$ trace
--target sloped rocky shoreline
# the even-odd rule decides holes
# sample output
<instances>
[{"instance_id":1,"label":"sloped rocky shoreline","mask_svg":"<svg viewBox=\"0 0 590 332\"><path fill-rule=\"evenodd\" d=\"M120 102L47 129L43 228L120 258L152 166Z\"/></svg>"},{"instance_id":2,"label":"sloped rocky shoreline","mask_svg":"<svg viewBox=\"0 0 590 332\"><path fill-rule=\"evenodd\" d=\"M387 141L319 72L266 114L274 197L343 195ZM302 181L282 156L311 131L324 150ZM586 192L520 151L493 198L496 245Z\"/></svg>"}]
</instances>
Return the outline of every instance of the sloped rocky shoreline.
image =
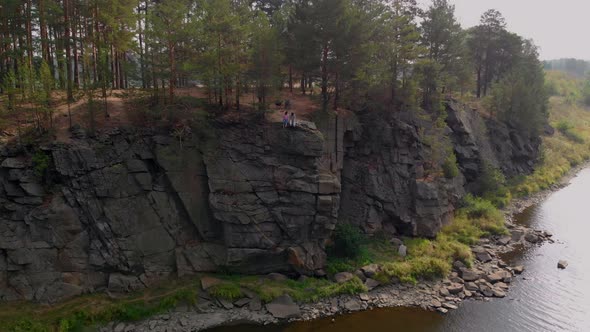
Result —
<instances>
[{"instance_id":1,"label":"sloped rocky shoreline","mask_svg":"<svg viewBox=\"0 0 590 332\"><path fill-rule=\"evenodd\" d=\"M354 274L364 279L365 284L370 290L366 293L354 295L340 295L315 302L298 304L287 296L283 296L265 305L253 294L232 303L224 300L212 298L205 292L200 292L197 304L193 307L183 306L171 312L139 322L131 323L112 322L100 329L101 332L118 331L200 331L219 326L239 324L257 324L264 325L298 321L307 321L375 308L396 307L418 307L444 314L459 307L462 303L471 300L486 301L507 296L512 281L520 276L526 267L522 266L509 266L500 258L501 254L514 250L519 247L538 245L548 242L553 242L553 235L545 231L535 230L513 223L513 216L526 208L539 202L549 194L564 186L562 184L524 199L518 199L505 209L507 226L510 231L510 235L482 239L479 244L471 247L475 260L474 265L468 268L458 261L453 264L453 271L446 279L431 281L420 281L415 285L398 283L383 285L370 277L380 268L376 263L362 268Z\"/></svg>"}]
</instances>

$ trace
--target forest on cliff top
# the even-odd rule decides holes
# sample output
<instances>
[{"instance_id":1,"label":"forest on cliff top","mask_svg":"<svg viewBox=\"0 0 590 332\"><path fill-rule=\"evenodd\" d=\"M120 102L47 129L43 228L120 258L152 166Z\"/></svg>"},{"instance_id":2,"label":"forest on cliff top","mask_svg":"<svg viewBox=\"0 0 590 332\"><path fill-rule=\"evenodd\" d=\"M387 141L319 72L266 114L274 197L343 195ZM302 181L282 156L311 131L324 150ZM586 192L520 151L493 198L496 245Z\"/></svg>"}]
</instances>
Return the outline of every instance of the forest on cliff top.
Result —
<instances>
[{"instance_id":1,"label":"forest on cliff top","mask_svg":"<svg viewBox=\"0 0 590 332\"><path fill-rule=\"evenodd\" d=\"M223 110L251 108L264 110L277 99L279 90L298 90L303 94L314 94L322 109L409 111L420 109L437 112L444 98L486 99L483 104L490 115L523 130L537 132L547 121L547 93L544 83L543 67L533 42L508 31L502 14L495 10L486 10L477 26L464 30L456 19L453 5L447 0L434 0L426 7L419 5L416 0L179 0L157 1L120 0L1 0L0 5L0 110L5 126L26 123L43 130L51 129L56 105L81 99L104 99L114 90L140 88L150 92L155 103L173 105L177 88L195 85L204 90L209 104ZM99 101L86 107L92 122L99 113ZM244 94L254 95L254 101L244 102Z\"/></svg>"}]
</instances>

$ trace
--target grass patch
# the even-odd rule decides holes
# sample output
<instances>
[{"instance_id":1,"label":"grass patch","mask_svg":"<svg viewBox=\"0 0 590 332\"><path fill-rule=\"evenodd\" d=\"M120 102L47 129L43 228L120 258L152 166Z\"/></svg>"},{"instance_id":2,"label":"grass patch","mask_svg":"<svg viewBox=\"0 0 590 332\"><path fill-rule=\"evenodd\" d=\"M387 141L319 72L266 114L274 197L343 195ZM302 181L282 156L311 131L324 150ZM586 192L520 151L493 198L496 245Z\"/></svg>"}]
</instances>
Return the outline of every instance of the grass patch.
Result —
<instances>
[{"instance_id":1,"label":"grass patch","mask_svg":"<svg viewBox=\"0 0 590 332\"><path fill-rule=\"evenodd\" d=\"M137 321L170 310L183 303L190 304L196 304L198 282L194 280L183 280L161 285L153 289L138 293L119 299L111 299L103 294L97 294L82 296L72 299L51 307L46 307L31 303L8 303L0 305L0 330L10 332L32 331L37 332L65 332L82 330L83 328L105 324L111 321Z\"/></svg>"},{"instance_id":2,"label":"grass patch","mask_svg":"<svg viewBox=\"0 0 590 332\"><path fill-rule=\"evenodd\" d=\"M507 234L508 232L504 224L504 215L491 201L480 197L474 197L471 195L467 195L463 200L463 207L456 211L455 217L459 219L466 219L477 228L483 232L480 236L494 235L500 235ZM459 226L463 224L460 221ZM451 235L455 233L447 233Z\"/></svg>"},{"instance_id":3,"label":"grass patch","mask_svg":"<svg viewBox=\"0 0 590 332\"><path fill-rule=\"evenodd\" d=\"M244 296L243 292L240 287L237 283L229 282L225 282L220 284L219 284L212 287L208 290L210 294L216 297L232 301L236 300Z\"/></svg>"},{"instance_id":4,"label":"grass patch","mask_svg":"<svg viewBox=\"0 0 590 332\"><path fill-rule=\"evenodd\" d=\"M394 260L398 258L397 250L388 240L384 233L376 233L370 238L363 234L357 229L359 236L358 249L349 256L335 254L334 247L328 247L328 261L326 270L329 275L333 275L340 272L351 271L355 271L361 267L372 263L376 263L380 264Z\"/></svg>"},{"instance_id":5,"label":"grass patch","mask_svg":"<svg viewBox=\"0 0 590 332\"><path fill-rule=\"evenodd\" d=\"M341 284L338 284L326 279L312 278L306 278L302 280L289 280L280 281L267 279L259 276L250 276L234 275L232 276L223 276L224 283L220 285L224 291L220 293L219 288L209 292L213 295L225 298L229 300L235 300L244 296L244 290L250 291L256 294L265 302L270 302L276 298L285 294L291 296L295 301L302 302L311 302L316 301L322 298L343 294L356 294L367 290L361 280L356 277L349 281ZM234 296L238 294L239 292L240 296Z\"/></svg>"},{"instance_id":6,"label":"grass patch","mask_svg":"<svg viewBox=\"0 0 590 332\"><path fill-rule=\"evenodd\" d=\"M353 271L369 263L377 263L383 266L383 272L374 277L382 283L388 283L393 277L402 282L416 283L419 279L431 279L445 277L450 273L454 261L458 260L470 267L473 263L473 257L469 245L477 244L480 238L492 235L509 234L504 224L504 217L501 211L489 200L468 195L464 200L461 208L456 211L455 218L452 223L444 227L435 239L411 238L404 239L404 243L407 247L407 257L400 257L395 248L384 236L377 236L371 239L365 239L361 242L359 251L351 257L346 258L329 256L328 271L331 274L344 271Z\"/></svg>"},{"instance_id":7,"label":"grass patch","mask_svg":"<svg viewBox=\"0 0 590 332\"><path fill-rule=\"evenodd\" d=\"M560 120L556 125L557 130L567 138L574 142L579 144L583 144L585 141L584 137L581 136L575 129L574 125L569 122L570 121L564 120Z\"/></svg>"},{"instance_id":8,"label":"grass patch","mask_svg":"<svg viewBox=\"0 0 590 332\"><path fill-rule=\"evenodd\" d=\"M415 284L419 278L428 278L443 277L450 273L451 265L444 260L432 257L417 257L417 258L406 261L386 263L382 266L383 272L387 276L396 278L402 282Z\"/></svg>"}]
</instances>

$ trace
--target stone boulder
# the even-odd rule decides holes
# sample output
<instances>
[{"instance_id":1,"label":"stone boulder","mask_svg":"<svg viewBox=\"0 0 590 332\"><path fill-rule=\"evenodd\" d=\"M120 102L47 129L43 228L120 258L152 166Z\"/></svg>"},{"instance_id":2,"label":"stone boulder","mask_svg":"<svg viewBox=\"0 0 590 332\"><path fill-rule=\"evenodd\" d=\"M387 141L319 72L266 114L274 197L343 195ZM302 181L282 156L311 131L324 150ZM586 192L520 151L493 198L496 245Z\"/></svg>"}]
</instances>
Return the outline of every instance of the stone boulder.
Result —
<instances>
[{"instance_id":1,"label":"stone boulder","mask_svg":"<svg viewBox=\"0 0 590 332\"><path fill-rule=\"evenodd\" d=\"M210 288L220 284L224 282L220 279L214 277L208 276L202 276L200 282L201 280L201 288L206 291Z\"/></svg>"},{"instance_id":2,"label":"stone boulder","mask_svg":"<svg viewBox=\"0 0 590 332\"><path fill-rule=\"evenodd\" d=\"M281 319L295 318L301 315L300 307L295 303L289 295L283 295L266 304L266 308L271 315L276 318Z\"/></svg>"},{"instance_id":3,"label":"stone boulder","mask_svg":"<svg viewBox=\"0 0 590 332\"><path fill-rule=\"evenodd\" d=\"M453 283L446 287L446 288L450 294L456 295L463 291L464 287L462 284L457 283Z\"/></svg>"},{"instance_id":4,"label":"stone boulder","mask_svg":"<svg viewBox=\"0 0 590 332\"><path fill-rule=\"evenodd\" d=\"M481 274L480 272L472 269L470 269L464 268L460 270L461 272L461 277L464 281L468 282L470 281L474 281L479 279Z\"/></svg>"},{"instance_id":5,"label":"stone boulder","mask_svg":"<svg viewBox=\"0 0 590 332\"><path fill-rule=\"evenodd\" d=\"M376 275L380 270L380 266L377 264L371 264L361 267L361 270L367 278L370 278Z\"/></svg>"},{"instance_id":6,"label":"stone boulder","mask_svg":"<svg viewBox=\"0 0 590 332\"><path fill-rule=\"evenodd\" d=\"M339 284L347 282L351 280L355 277L352 273L348 272L341 272L334 275L334 280Z\"/></svg>"}]
</instances>

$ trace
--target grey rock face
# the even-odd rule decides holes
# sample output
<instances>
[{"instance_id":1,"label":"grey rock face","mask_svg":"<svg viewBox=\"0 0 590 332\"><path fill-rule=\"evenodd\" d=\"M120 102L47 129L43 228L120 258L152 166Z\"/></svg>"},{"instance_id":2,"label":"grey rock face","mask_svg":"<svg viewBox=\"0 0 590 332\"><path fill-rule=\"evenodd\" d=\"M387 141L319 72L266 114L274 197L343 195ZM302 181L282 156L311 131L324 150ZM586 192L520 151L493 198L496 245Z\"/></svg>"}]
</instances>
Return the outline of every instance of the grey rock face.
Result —
<instances>
[{"instance_id":1,"label":"grey rock face","mask_svg":"<svg viewBox=\"0 0 590 332\"><path fill-rule=\"evenodd\" d=\"M321 274L325 263L325 241L335 227L340 199L340 180L336 173L322 166L325 141L321 133L314 129L285 130L271 124L239 125L219 124L216 146L202 144L196 139L185 140L182 145L166 134L128 129L99 133L97 138L74 139L70 145L55 144L46 149L57 184L48 192L39 176L35 175L30 158L22 150L14 149L12 155L0 157L0 283L0 300L17 300L55 301L85 292L101 290L125 292L148 286L154 281L171 276L216 271L220 265L243 273L259 273L279 271L297 271L304 274Z\"/></svg>"},{"instance_id":2,"label":"grey rock face","mask_svg":"<svg viewBox=\"0 0 590 332\"><path fill-rule=\"evenodd\" d=\"M405 114L389 118L370 112L359 116L358 121L349 121L358 125L343 125L344 153L342 175L342 190L339 216L341 222L357 225L367 233L371 234L380 231L401 235L434 237L440 228L450 220L454 206L463 193L461 176L451 180L441 177L431 180L424 179L424 166L427 162L429 148L416 129L423 124Z\"/></svg>"},{"instance_id":3,"label":"grey rock face","mask_svg":"<svg viewBox=\"0 0 590 332\"><path fill-rule=\"evenodd\" d=\"M448 116L446 120L447 124L452 131L451 135L454 145L454 149L460 169L466 180L467 190L478 193L480 189L477 180L482 174L486 165L499 169L507 177L512 177L521 174L533 173L535 161L539 158L541 139L536 136L531 136L505 124L491 119L485 119L477 112L453 101L447 101L446 108Z\"/></svg>"},{"instance_id":4,"label":"grey rock face","mask_svg":"<svg viewBox=\"0 0 590 332\"><path fill-rule=\"evenodd\" d=\"M344 114L326 122L285 130L279 124L215 122L215 140L204 142L196 137L184 140L182 145L167 133L153 130L113 129L89 138L84 134L74 135L72 143L48 145L41 150L50 157L51 187L33 168L32 158L20 147L0 147L0 302L20 299L51 302L80 294L97 291L124 292L146 287L163 278L218 271L220 267L234 272L264 274L272 272L325 276L326 245L338 222L356 225L369 235L382 230L391 235L402 257L406 253L399 236L434 236L451 218L455 206L464 193L463 186L465 179L468 184L480 174L483 159L491 159L508 175L530 171L538 149L533 140L522 137L506 126L486 123L488 134L506 138L504 143L488 143L474 128L483 120L458 111L453 105L447 120L462 174L453 179L425 177L430 147L417 130L427 124L405 113L385 118L375 112L358 115ZM362 281L375 275L372 267L364 267L358 274ZM512 233L512 241L519 241L525 233ZM253 300L247 305L257 308L262 304Z\"/></svg>"}]
</instances>

